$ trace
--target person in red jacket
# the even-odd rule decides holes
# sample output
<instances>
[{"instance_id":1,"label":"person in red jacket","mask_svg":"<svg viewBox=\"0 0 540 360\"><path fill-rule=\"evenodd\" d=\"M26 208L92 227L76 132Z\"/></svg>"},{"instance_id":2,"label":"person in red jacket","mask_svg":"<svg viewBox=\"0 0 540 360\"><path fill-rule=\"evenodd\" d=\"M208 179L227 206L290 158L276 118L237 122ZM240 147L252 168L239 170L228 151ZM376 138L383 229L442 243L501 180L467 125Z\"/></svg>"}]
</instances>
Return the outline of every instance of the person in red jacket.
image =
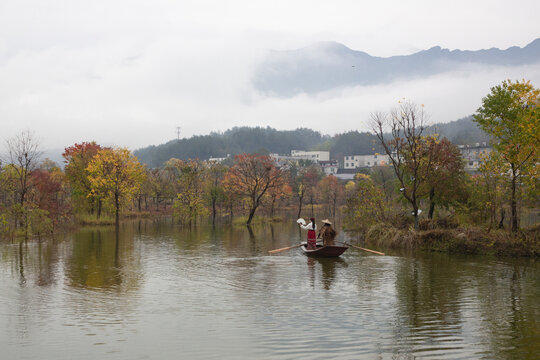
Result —
<instances>
[{"instance_id":1,"label":"person in red jacket","mask_svg":"<svg viewBox=\"0 0 540 360\"><path fill-rule=\"evenodd\" d=\"M316 233L317 227L315 223L315 218L311 217L313 218L310 218L310 223L303 225L299 223L300 227L305 230L308 230L307 239L307 249L315 249L316 247L317 234Z\"/></svg>"}]
</instances>

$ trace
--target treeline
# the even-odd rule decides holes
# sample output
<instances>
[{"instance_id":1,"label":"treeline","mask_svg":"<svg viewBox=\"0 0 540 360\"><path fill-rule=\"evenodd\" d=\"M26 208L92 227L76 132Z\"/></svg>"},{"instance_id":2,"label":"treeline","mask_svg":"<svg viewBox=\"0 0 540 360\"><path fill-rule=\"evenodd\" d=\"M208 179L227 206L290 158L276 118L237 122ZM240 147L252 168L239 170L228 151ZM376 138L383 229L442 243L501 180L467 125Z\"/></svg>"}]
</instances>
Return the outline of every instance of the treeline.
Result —
<instances>
[{"instance_id":1,"label":"treeline","mask_svg":"<svg viewBox=\"0 0 540 360\"><path fill-rule=\"evenodd\" d=\"M137 150L134 153L142 162L153 168L162 166L169 158L176 158L184 160L193 159L205 159L245 153L256 153L260 154L277 153L282 155L290 154L291 150L322 150L329 151L332 159L342 161L344 155L365 155L383 151L382 146L374 134L366 132L351 131L333 136L323 135L319 132L303 128L289 131L258 127L236 127L225 132L170 141L161 145L151 146ZM488 135L484 132L472 121L472 117L468 117L446 124L436 124L428 128L428 132L438 134L456 144L470 144L489 141Z\"/></svg>"},{"instance_id":2,"label":"treeline","mask_svg":"<svg viewBox=\"0 0 540 360\"><path fill-rule=\"evenodd\" d=\"M474 117L474 121L492 137L493 151L485 155L477 175L470 175L463 170L464 162L456 145L439 134L430 133L422 107L405 102L387 113L374 114L372 126L379 145L390 160L389 165L371 169L346 182L340 181L334 176L324 176L318 165L304 160L291 162L278 168L268 155L243 153L224 163L170 157L161 166L151 168L143 165L127 149L103 147L93 142L76 144L66 148L63 155L66 167L62 168L48 160L41 161L39 146L30 132L25 132L8 141L6 160L0 167L0 233L5 236L53 234L61 225L76 222L99 222L104 217L109 217L117 225L122 214L146 215L153 213L171 213L179 224L192 225L209 218L214 221L219 218L251 224L259 213L274 219L275 208L293 210L298 217L317 213L333 218L343 213L345 227L398 241L409 239L418 231L427 229L481 227L493 232L499 229L508 229L513 234L520 234L520 216L525 209L538 210L540 195L540 91L527 82L506 81L490 90ZM529 239L540 255L539 227ZM468 230L464 231L450 238L453 242Z\"/></svg>"}]
</instances>

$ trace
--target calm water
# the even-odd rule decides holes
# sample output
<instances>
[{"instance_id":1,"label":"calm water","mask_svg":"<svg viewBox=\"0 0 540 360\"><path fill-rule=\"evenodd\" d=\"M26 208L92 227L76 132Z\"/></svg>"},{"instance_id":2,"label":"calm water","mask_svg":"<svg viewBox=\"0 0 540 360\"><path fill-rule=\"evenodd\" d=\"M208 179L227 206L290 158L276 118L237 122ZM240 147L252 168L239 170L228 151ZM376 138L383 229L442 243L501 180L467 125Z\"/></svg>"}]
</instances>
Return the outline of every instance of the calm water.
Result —
<instances>
[{"instance_id":1,"label":"calm water","mask_svg":"<svg viewBox=\"0 0 540 360\"><path fill-rule=\"evenodd\" d=\"M350 249L339 259L318 260L305 257L296 249L270 256L268 250L298 243L301 235L293 222L255 227L251 233L245 227L205 226L189 231L164 222L147 221L124 224L117 239L111 228L83 229L60 239L22 244L0 241L0 359L7 359L406 359L425 358L448 359L536 359L540 353L540 265L527 259L509 260L436 254L391 254L383 257Z\"/></svg>"}]
</instances>

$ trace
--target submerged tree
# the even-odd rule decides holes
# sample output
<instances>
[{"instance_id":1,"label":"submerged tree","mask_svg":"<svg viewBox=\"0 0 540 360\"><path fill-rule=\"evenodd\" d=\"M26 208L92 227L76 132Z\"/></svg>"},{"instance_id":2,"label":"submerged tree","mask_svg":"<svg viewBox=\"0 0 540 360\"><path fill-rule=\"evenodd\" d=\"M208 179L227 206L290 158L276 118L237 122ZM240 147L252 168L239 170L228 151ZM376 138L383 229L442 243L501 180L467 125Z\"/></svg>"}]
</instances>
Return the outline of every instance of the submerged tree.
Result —
<instances>
[{"instance_id":1,"label":"submerged tree","mask_svg":"<svg viewBox=\"0 0 540 360\"><path fill-rule=\"evenodd\" d=\"M224 181L225 187L231 192L248 199L250 209L246 225L250 225L257 209L268 190L280 185L280 181L284 174L281 170L276 167L270 157L247 154L244 154L235 156L235 162L228 172Z\"/></svg>"},{"instance_id":2,"label":"submerged tree","mask_svg":"<svg viewBox=\"0 0 540 360\"><path fill-rule=\"evenodd\" d=\"M66 164L64 169L66 178L71 188L72 198L77 208L88 212L92 214L96 213L98 220L101 216L102 204L102 200L99 196L100 194L92 191L92 185L89 179L89 173L87 168L94 157L103 148L95 142L78 143L66 148L62 155Z\"/></svg>"},{"instance_id":3,"label":"submerged tree","mask_svg":"<svg viewBox=\"0 0 540 360\"><path fill-rule=\"evenodd\" d=\"M88 174L88 178L90 182L93 196L110 200L114 206L115 212L115 223L118 229L120 210L121 206L131 200L133 196L137 193L144 180L145 173L143 167L127 148L115 148L113 149L102 149L93 157L87 168Z\"/></svg>"},{"instance_id":4,"label":"submerged tree","mask_svg":"<svg viewBox=\"0 0 540 360\"><path fill-rule=\"evenodd\" d=\"M30 181L31 173L38 167L40 158L42 153L39 148L39 144L32 132L27 130L20 133L13 138L7 140L7 158L10 166L12 166L17 178L18 186L17 190L18 196L18 203L23 207L31 184Z\"/></svg>"},{"instance_id":5,"label":"submerged tree","mask_svg":"<svg viewBox=\"0 0 540 360\"><path fill-rule=\"evenodd\" d=\"M171 159L168 163L174 165L178 172L177 182L178 186L177 198L174 205L174 211L175 215L183 224L190 225L197 222L198 217L206 213L203 194L205 185L206 173L206 169L200 162L193 160L184 161L176 159Z\"/></svg>"},{"instance_id":6,"label":"submerged tree","mask_svg":"<svg viewBox=\"0 0 540 360\"><path fill-rule=\"evenodd\" d=\"M535 88L529 81L515 82L507 80L492 88L490 93L482 101L482 106L478 109L474 119L484 131L493 136L493 147L495 151L494 156L500 156L508 165L510 169L510 190L511 230L515 233L518 229L518 203L521 197L520 190L521 181L528 182L534 179L539 161L540 135L540 89Z\"/></svg>"},{"instance_id":7,"label":"submerged tree","mask_svg":"<svg viewBox=\"0 0 540 360\"><path fill-rule=\"evenodd\" d=\"M343 195L344 191L343 187L335 176L329 175L320 180L318 184L318 190L321 196L322 202L326 204L329 212L331 216L335 219L336 215L336 208L340 199Z\"/></svg>"},{"instance_id":8,"label":"submerged tree","mask_svg":"<svg viewBox=\"0 0 540 360\"><path fill-rule=\"evenodd\" d=\"M219 163L213 163L209 165L207 177L206 186L207 187L206 192L212 211L212 223L214 224L216 219L217 211L217 205L225 199L224 192L223 184L222 184L225 174L227 171L227 167Z\"/></svg>"}]
</instances>

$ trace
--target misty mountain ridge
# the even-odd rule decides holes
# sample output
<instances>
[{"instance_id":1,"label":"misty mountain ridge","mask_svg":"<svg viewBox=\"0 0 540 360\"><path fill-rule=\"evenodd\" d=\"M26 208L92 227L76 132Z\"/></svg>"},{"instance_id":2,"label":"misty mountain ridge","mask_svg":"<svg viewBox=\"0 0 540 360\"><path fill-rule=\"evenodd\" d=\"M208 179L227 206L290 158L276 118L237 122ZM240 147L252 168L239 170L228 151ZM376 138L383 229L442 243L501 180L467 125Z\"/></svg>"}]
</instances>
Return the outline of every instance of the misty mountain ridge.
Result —
<instances>
[{"instance_id":1,"label":"misty mountain ridge","mask_svg":"<svg viewBox=\"0 0 540 360\"><path fill-rule=\"evenodd\" d=\"M255 89L266 95L280 97L291 97L301 93L313 94L337 88L388 83L395 81L426 77L437 74L459 70L466 66L476 65L491 66L517 66L540 63L540 37L522 48L515 46L503 50L495 48L473 51L467 50L450 50L437 46L408 55L385 57L372 56L364 52L353 50L342 44L335 42L320 42L301 49L282 51L270 51L255 70L252 80Z\"/></svg>"}]
</instances>

